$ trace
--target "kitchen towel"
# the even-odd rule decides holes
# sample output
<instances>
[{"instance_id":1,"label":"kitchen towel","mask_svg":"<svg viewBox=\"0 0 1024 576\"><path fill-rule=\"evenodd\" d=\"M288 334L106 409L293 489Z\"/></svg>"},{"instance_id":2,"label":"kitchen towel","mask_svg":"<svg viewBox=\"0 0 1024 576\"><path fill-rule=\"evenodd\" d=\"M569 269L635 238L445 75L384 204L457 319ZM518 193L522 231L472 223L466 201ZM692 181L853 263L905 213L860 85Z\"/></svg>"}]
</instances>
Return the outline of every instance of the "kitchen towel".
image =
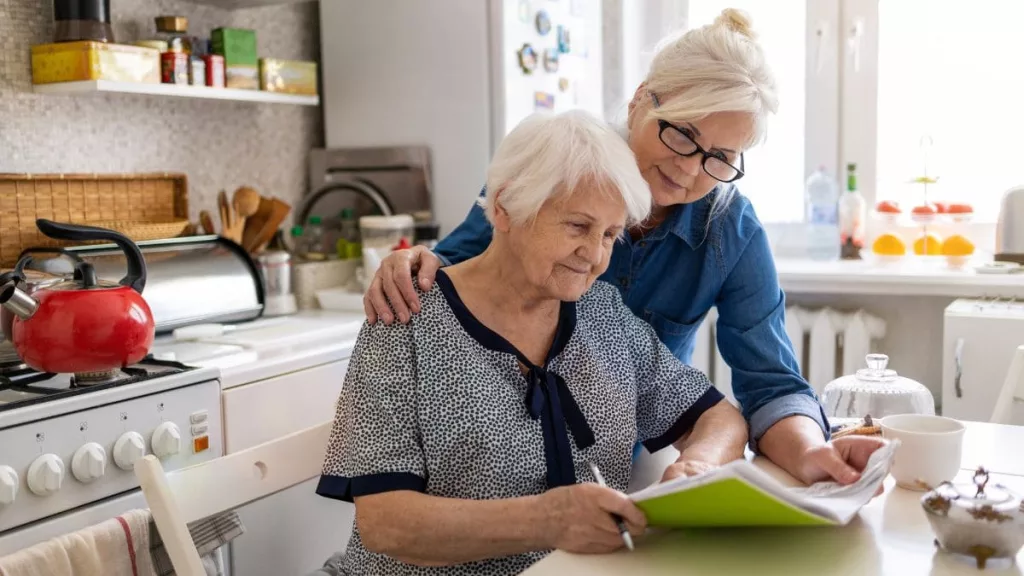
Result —
<instances>
[{"instance_id":1,"label":"kitchen towel","mask_svg":"<svg viewBox=\"0 0 1024 576\"><path fill-rule=\"evenodd\" d=\"M201 560L208 576L224 576L223 561L219 549L245 532L237 512L228 511L190 523L188 528ZM168 554L154 522L150 519L149 528L151 557L156 576L174 576L175 574Z\"/></svg>"},{"instance_id":2,"label":"kitchen towel","mask_svg":"<svg viewBox=\"0 0 1024 576\"><path fill-rule=\"evenodd\" d=\"M0 559L0 576L156 576L150 554L149 525L151 517L147 510L135 510L76 532L56 537Z\"/></svg>"}]
</instances>

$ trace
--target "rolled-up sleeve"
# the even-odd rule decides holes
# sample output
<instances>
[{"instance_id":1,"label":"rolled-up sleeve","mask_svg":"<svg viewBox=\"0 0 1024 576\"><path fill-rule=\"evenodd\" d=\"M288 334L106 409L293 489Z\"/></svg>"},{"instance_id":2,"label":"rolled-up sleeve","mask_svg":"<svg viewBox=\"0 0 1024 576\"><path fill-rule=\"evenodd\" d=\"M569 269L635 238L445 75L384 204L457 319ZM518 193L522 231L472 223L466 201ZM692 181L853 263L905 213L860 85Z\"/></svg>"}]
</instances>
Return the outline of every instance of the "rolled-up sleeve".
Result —
<instances>
[{"instance_id":1,"label":"rolled-up sleeve","mask_svg":"<svg viewBox=\"0 0 1024 576\"><path fill-rule=\"evenodd\" d=\"M619 312L635 373L637 389L637 399L636 416L638 439L652 454L668 446L680 438L692 428L703 413L725 398L711 383L707 376L699 370L683 363L662 343L654 329L635 315L622 301L618 291L614 287L608 286Z\"/></svg>"},{"instance_id":2,"label":"rolled-up sleeve","mask_svg":"<svg viewBox=\"0 0 1024 576\"><path fill-rule=\"evenodd\" d=\"M805 416L815 421L821 428L825 437L829 438L829 427L822 407L814 391L801 375L791 342L785 328L785 296L780 287L769 244L763 228L758 228L751 236L738 261L726 279L716 304L718 310L717 339L720 353L731 369L733 392L750 427L750 447L756 451L757 442L764 433L781 419L796 415Z\"/></svg>"},{"instance_id":3,"label":"rolled-up sleeve","mask_svg":"<svg viewBox=\"0 0 1024 576\"><path fill-rule=\"evenodd\" d=\"M316 491L321 496L351 502L357 497L396 490L424 491L426 486L426 470L417 415L417 387L413 328L411 324L396 324L389 326L378 323L374 325L365 324L360 332L337 404L335 417L327 448L322 471Z\"/></svg>"},{"instance_id":4,"label":"rolled-up sleeve","mask_svg":"<svg viewBox=\"0 0 1024 576\"><path fill-rule=\"evenodd\" d=\"M482 209L475 201L464 221L434 247L434 252L446 266L456 264L483 253L492 239L493 231ZM485 189L480 192L481 198L485 193Z\"/></svg>"}]
</instances>

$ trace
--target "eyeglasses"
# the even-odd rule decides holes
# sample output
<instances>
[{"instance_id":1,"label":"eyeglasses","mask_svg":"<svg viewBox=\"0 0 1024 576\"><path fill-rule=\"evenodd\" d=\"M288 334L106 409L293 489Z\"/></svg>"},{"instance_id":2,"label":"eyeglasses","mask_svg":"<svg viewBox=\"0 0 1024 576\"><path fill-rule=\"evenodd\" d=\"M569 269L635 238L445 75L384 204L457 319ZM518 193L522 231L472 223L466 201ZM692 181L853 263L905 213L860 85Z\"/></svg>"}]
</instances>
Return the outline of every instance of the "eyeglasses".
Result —
<instances>
[{"instance_id":1,"label":"eyeglasses","mask_svg":"<svg viewBox=\"0 0 1024 576\"><path fill-rule=\"evenodd\" d=\"M738 168L729 163L721 152L708 152L695 142L693 133L688 129L676 126L664 120L658 120L659 130L659 139L671 150L682 157L691 157L697 154L702 154L702 169L710 176L718 181L726 183L736 181L744 176L744 157L742 152L739 157L740 166Z\"/></svg>"}]
</instances>

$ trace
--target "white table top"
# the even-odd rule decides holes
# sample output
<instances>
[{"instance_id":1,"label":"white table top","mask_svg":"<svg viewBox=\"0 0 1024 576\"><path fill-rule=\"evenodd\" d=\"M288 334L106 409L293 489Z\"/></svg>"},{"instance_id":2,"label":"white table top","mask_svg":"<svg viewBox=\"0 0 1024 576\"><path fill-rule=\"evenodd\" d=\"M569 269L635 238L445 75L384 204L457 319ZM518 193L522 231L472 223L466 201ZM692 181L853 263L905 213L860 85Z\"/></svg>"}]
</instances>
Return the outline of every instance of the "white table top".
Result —
<instances>
[{"instance_id":1,"label":"white table top","mask_svg":"<svg viewBox=\"0 0 1024 576\"><path fill-rule=\"evenodd\" d=\"M991 559L985 572L978 571L972 559L959 557L936 549L933 534L919 502L923 493L898 489L890 476L886 481L886 493L870 502L848 526L833 528L773 528L684 530L650 534L638 540L635 552L622 551L606 555L577 555L556 551L524 573L529 576L584 574L595 576L652 575L740 575L757 574L869 576L879 574L899 576L977 574L1024 575L1024 552L1018 555L1016 564ZM968 481L979 462L991 468L993 481L1024 493L1024 455L1019 448L1024 437L1024 427L968 423L964 446L964 469L956 481ZM784 474L769 462L757 461L775 475Z\"/></svg>"}]
</instances>

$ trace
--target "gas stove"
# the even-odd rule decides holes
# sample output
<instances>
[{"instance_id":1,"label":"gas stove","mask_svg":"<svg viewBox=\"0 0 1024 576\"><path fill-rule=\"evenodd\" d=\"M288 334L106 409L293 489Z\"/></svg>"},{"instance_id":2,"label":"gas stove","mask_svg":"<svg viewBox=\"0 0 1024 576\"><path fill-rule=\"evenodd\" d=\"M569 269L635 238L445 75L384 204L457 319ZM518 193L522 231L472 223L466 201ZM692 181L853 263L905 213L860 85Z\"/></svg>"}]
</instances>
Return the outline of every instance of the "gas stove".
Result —
<instances>
[{"instance_id":1,"label":"gas stove","mask_svg":"<svg viewBox=\"0 0 1024 576\"><path fill-rule=\"evenodd\" d=\"M0 412L19 408L33 404L61 399L73 396L146 381L195 369L176 362L147 358L142 363L109 372L77 374L60 374L42 373L26 367L5 372L0 371Z\"/></svg>"},{"instance_id":2,"label":"gas stove","mask_svg":"<svg viewBox=\"0 0 1024 576\"><path fill-rule=\"evenodd\" d=\"M121 498L139 492L133 469L135 460L151 453L158 457L167 472L219 457L223 452L219 371L214 368L195 367L150 357L137 364L105 374L51 374L22 369L0 374L0 555L41 540L86 527L72 524L71 517L100 521L82 512L103 509L114 497Z\"/></svg>"}]
</instances>

